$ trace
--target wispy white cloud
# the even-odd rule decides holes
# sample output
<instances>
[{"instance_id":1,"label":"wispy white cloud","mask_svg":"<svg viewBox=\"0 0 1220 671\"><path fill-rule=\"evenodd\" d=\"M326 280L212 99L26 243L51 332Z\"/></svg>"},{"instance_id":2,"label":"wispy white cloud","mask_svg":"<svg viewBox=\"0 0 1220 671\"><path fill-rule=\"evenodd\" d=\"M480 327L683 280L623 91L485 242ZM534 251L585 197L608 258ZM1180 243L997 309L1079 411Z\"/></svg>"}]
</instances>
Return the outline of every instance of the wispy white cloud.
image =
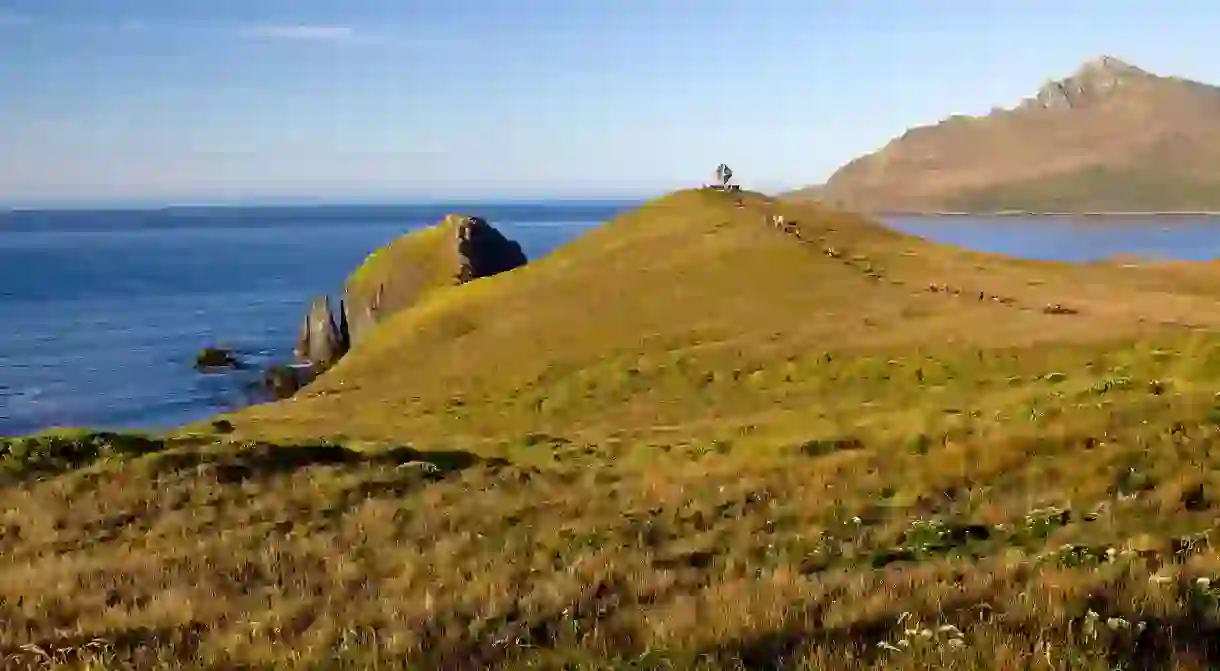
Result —
<instances>
[{"instance_id":1,"label":"wispy white cloud","mask_svg":"<svg viewBox=\"0 0 1220 671\"><path fill-rule=\"evenodd\" d=\"M270 42L332 44L349 44L427 48L453 45L457 40L441 37L421 37L404 30L371 30L366 26L338 24L275 22L239 23L216 21L151 21L140 18L129 18L91 22L73 22L65 23L47 20L34 16L0 10L0 28L29 25L47 29L81 30L108 33L145 33L187 39L221 38L225 37Z\"/></svg>"},{"instance_id":2,"label":"wispy white cloud","mask_svg":"<svg viewBox=\"0 0 1220 671\"><path fill-rule=\"evenodd\" d=\"M361 33L351 26L337 25L307 24L261 24L241 28L238 33L244 37L252 39L293 41L340 42L374 41L372 37Z\"/></svg>"}]
</instances>

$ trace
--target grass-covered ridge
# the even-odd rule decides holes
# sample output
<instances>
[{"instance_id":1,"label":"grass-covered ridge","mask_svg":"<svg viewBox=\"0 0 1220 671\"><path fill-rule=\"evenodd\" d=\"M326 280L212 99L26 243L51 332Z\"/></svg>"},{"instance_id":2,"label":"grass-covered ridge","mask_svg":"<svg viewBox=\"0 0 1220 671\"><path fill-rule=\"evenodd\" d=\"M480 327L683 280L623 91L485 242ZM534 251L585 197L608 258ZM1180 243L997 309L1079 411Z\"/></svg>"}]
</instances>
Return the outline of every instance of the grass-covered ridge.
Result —
<instances>
[{"instance_id":1,"label":"grass-covered ridge","mask_svg":"<svg viewBox=\"0 0 1220 671\"><path fill-rule=\"evenodd\" d=\"M851 216L746 195L741 209L722 193L683 192L647 204L530 266L434 294L383 324L298 399L233 414L228 425L205 423L143 449L65 462L0 486L0 658L21 666L103 668L356 668L1206 669L1220 661L1220 558L1212 548L1220 502L1220 338L1213 334L1220 277L1207 264L1134 267L1020 262L924 243ZM55 454L93 454L87 434L81 449L56 444ZM782 232L765 221L778 212L798 228Z\"/></svg>"},{"instance_id":2,"label":"grass-covered ridge","mask_svg":"<svg viewBox=\"0 0 1220 671\"><path fill-rule=\"evenodd\" d=\"M252 436L307 438L333 431L364 439L524 435L541 431L647 432L691 425L725 426L726 421L708 421L709 411L726 417L803 406L806 400L788 389L784 401L769 398L783 389L826 383L817 361L858 359L934 348L958 357L963 350L1113 340L1216 323L1220 316L1217 276L1192 268L1127 268L1106 264L1077 266L1017 261L940 246L889 231L864 218L747 195L744 208L717 192L685 191L662 198L590 232L551 255L515 272L439 292L386 322L332 371L294 402L248 409L234 423ZM795 223L796 233L784 233L765 222L776 213ZM761 371L793 369L794 375Z\"/></svg>"},{"instance_id":3,"label":"grass-covered ridge","mask_svg":"<svg viewBox=\"0 0 1220 671\"><path fill-rule=\"evenodd\" d=\"M345 291L348 296L365 303L371 302L381 286L394 281L396 292L403 295L403 300L418 300L432 291L453 285L458 262L451 240L454 236L457 218L451 215L437 224L413 231L374 251L349 276L345 284Z\"/></svg>"}]
</instances>

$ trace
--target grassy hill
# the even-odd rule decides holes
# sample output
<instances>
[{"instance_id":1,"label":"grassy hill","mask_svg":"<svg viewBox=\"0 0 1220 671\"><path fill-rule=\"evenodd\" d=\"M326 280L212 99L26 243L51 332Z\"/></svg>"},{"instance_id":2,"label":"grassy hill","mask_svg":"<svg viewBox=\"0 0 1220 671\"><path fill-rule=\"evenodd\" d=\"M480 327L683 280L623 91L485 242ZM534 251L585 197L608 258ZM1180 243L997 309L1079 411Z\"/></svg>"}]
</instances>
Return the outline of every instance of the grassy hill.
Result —
<instances>
[{"instance_id":1,"label":"grassy hill","mask_svg":"<svg viewBox=\"0 0 1220 671\"><path fill-rule=\"evenodd\" d=\"M709 395L718 414L776 413L783 405L806 403L783 377L820 379L827 352L946 350L1141 337L1161 323L1206 324L1219 313L1209 284L1182 293L1178 274L1139 269L1020 262L934 245L894 233L858 216L802 207L747 193L745 207L735 208L716 192L689 191L663 198L588 234L528 268L467 287L441 289L379 329L332 372L292 403L251 408L233 419L241 433L272 438L318 437L341 427L342 436L355 439L525 436L542 431L580 431L599 438L629 429L638 435L707 416ZM764 223L774 213L799 226L800 240ZM1042 310L1061 303L1081 312L1068 318ZM944 284L973 301L928 288ZM744 383L761 380L762 394Z\"/></svg>"},{"instance_id":2,"label":"grassy hill","mask_svg":"<svg viewBox=\"0 0 1220 671\"><path fill-rule=\"evenodd\" d=\"M985 116L952 116L932 125L913 128L874 153L855 159L836 172L826 184L795 195L872 211L911 212L962 211L984 212L1010 210L1036 212L1122 211L1220 211L1220 88L1182 79L1156 75L1109 57L1087 62L1067 78L1046 83L1033 97L1009 109L997 109Z\"/></svg>"},{"instance_id":3,"label":"grassy hill","mask_svg":"<svg viewBox=\"0 0 1220 671\"><path fill-rule=\"evenodd\" d=\"M453 285L458 265L451 245L444 244L453 238L452 221L446 220L440 224L412 232L375 251L350 274L345 285L345 293L355 299L371 301L379 288L409 272L410 276L403 293L409 295L405 302L410 302L440 287Z\"/></svg>"},{"instance_id":4,"label":"grassy hill","mask_svg":"<svg viewBox=\"0 0 1220 671\"><path fill-rule=\"evenodd\" d=\"M507 239L483 220L451 214L437 224L409 233L376 250L348 276L344 290L345 312L352 342L359 341L381 321L390 315L422 301L433 292L476 278L499 273L526 263L526 258L517 244Z\"/></svg>"},{"instance_id":5,"label":"grassy hill","mask_svg":"<svg viewBox=\"0 0 1220 671\"><path fill-rule=\"evenodd\" d=\"M458 287L439 288L382 324L296 399L246 410L151 440L79 434L8 442L0 456L0 658L27 666L90 662L97 668L231 667L272 668L679 668L1008 669L1208 668L1217 662L1220 560L1210 546L1219 506L1220 273L1209 264L1079 265L1018 261L936 245L888 231L862 217L745 193L739 208L728 194L688 190L651 202L525 268ZM785 232L768 223L778 213L793 225Z\"/></svg>"}]
</instances>

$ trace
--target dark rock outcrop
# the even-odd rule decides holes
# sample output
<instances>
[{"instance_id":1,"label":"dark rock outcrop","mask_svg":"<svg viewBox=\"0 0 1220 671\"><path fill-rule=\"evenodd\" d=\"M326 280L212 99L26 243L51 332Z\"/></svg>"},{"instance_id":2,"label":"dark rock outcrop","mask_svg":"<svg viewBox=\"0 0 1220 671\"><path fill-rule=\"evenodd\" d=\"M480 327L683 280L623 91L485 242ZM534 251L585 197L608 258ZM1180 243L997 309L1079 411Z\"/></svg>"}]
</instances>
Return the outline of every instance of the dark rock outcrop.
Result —
<instances>
[{"instance_id":1,"label":"dark rock outcrop","mask_svg":"<svg viewBox=\"0 0 1220 671\"><path fill-rule=\"evenodd\" d=\"M289 397L323 371L333 365L382 320L417 303L425 293L448 285L464 283L498 274L525 265L528 260L519 244L508 238L482 218L451 214L435 227L407 234L371 255L352 277L361 276L359 284L350 278L337 313L332 311L329 298L321 295L311 303L294 350L297 361L310 365L306 368L275 367L267 371L262 380L263 391L277 398Z\"/></svg>"},{"instance_id":2,"label":"dark rock outcrop","mask_svg":"<svg viewBox=\"0 0 1220 671\"><path fill-rule=\"evenodd\" d=\"M387 251L392 252L396 246L411 247L409 256L417 254L420 258L403 261L391 253L383 255L382 259L397 259L398 267L381 268L380 281L373 287L361 287L356 291L349 285L345 296L343 316L348 325L349 344L354 346L383 319L415 304L421 295L429 290L448 283L461 284L505 272L527 264L528 260L519 243L510 239L483 218L450 214L437 226L450 237L439 238L434 248L418 250L418 239L413 239L420 231L409 234L390 244ZM429 265L435 266L441 274L436 276L420 270Z\"/></svg>"},{"instance_id":3,"label":"dark rock outcrop","mask_svg":"<svg viewBox=\"0 0 1220 671\"><path fill-rule=\"evenodd\" d=\"M338 332L339 342L344 354L350 348L351 344L350 328L347 313L347 306L345 300L340 300L338 315L337 334Z\"/></svg>"},{"instance_id":4,"label":"dark rock outcrop","mask_svg":"<svg viewBox=\"0 0 1220 671\"><path fill-rule=\"evenodd\" d=\"M475 217L466 217L455 223L459 268L456 279L459 284L508 271L526 264L527 259L519 244L509 239L481 218Z\"/></svg>"},{"instance_id":5,"label":"dark rock outcrop","mask_svg":"<svg viewBox=\"0 0 1220 671\"><path fill-rule=\"evenodd\" d=\"M238 356L231 350L215 347L207 347L200 351L196 356L194 367L201 372L210 372L220 370L234 370L244 368L244 364Z\"/></svg>"},{"instance_id":6,"label":"dark rock outcrop","mask_svg":"<svg viewBox=\"0 0 1220 671\"><path fill-rule=\"evenodd\" d=\"M300 369L288 366L277 365L271 367L266 370L256 384L260 396L275 400L290 398L315 376L313 369Z\"/></svg>"},{"instance_id":7,"label":"dark rock outcrop","mask_svg":"<svg viewBox=\"0 0 1220 671\"><path fill-rule=\"evenodd\" d=\"M297 359L319 368L326 368L335 363L348 350L348 339L345 327L347 322L344 316L337 325L330 305L329 296L320 296L312 302L302 327L294 352Z\"/></svg>"}]
</instances>

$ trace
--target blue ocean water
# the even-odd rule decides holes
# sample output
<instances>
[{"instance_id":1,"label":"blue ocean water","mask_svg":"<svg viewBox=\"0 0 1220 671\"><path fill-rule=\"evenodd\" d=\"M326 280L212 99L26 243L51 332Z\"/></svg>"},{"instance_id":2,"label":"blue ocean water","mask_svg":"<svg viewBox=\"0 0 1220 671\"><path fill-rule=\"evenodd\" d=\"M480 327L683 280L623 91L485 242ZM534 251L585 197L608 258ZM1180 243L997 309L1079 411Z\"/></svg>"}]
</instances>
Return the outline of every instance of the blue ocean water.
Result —
<instances>
[{"instance_id":1,"label":"blue ocean water","mask_svg":"<svg viewBox=\"0 0 1220 671\"><path fill-rule=\"evenodd\" d=\"M1085 262L1102 260L1121 255L1133 254L1151 260L1187 260L1200 261L1220 258L1220 217L1177 215L1149 218L1134 216L1099 217L1095 216L1045 216L1039 217L993 216L891 217L886 221L891 227L906 233L979 251L992 252L1028 259Z\"/></svg>"},{"instance_id":2,"label":"blue ocean water","mask_svg":"<svg viewBox=\"0 0 1220 671\"><path fill-rule=\"evenodd\" d=\"M56 426L86 426L100 428L155 428L181 425L248 402L247 386L255 373L202 375L191 368L195 354L206 345L233 346L255 364L288 360L309 299L320 294L338 292L345 277L369 252L411 229L433 223L452 210L483 216L522 245L528 257L535 259L627 207L629 203L570 203L228 208L176 208L140 211L0 211L0 435L22 434Z\"/></svg>"},{"instance_id":3,"label":"blue ocean water","mask_svg":"<svg viewBox=\"0 0 1220 671\"><path fill-rule=\"evenodd\" d=\"M156 428L180 425L247 402L248 374L202 375L192 369L193 356L204 346L233 346L257 364L288 360L307 302L317 294L337 292L345 276L372 250L411 229L432 223L453 210L484 216L520 243L533 260L634 204L617 202L574 203L226 208L177 208L137 211L0 212L0 435L22 434L54 426L87 426L101 428ZM1220 257L1220 219L1177 217L1152 219L917 217L887 220L898 230L965 247L1028 258L1088 261L1125 253L1164 258L1196 260Z\"/></svg>"}]
</instances>

